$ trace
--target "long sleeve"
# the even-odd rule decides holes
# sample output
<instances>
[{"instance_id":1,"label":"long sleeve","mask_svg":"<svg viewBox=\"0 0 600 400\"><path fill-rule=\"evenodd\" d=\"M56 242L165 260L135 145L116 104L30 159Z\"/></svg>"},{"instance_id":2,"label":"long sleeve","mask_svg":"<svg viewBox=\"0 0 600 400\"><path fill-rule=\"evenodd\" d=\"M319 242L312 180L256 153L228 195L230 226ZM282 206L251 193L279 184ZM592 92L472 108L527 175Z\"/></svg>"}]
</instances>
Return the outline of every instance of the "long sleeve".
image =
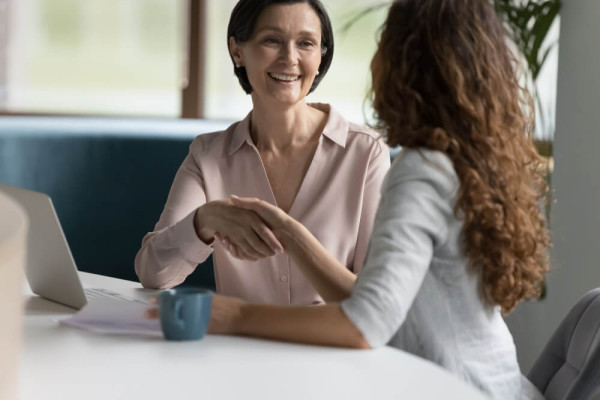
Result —
<instances>
[{"instance_id":1,"label":"long sleeve","mask_svg":"<svg viewBox=\"0 0 600 400\"><path fill-rule=\"evenodd\" d=\"M362 270L365 260L373 228L373 222L375 218L380 199L382 184L389 169L390 165L390 160L389 149L386 145L380 144L373 148L371 161L366 172L363 198L357 240L355 247L353 266L352 270L356 275Z\"/></svg>"},{"instance_id":2,"label":"long sleeve","mask_svg":"<svg viewBox=\"0 0 600 400\"><path fill-rule=\"evenodd\" d=\"M179 284L202 262L210 255L213 249L198 238L194 226L194 217L196 209L206 202L206 198L203 175L193 155L200 153L200 141L194 141L190 147L190 152L181 165L174 179L165 207L153 232L149 233L143 238L142 245L135 259L135 269L140 281L144 287L161 289L175 286Z\"/></svg>"},{"instance_id":3,"label":"long sleeve","mask_svg":"<svg viewBox=\"0 0 600 400\"><path fill-rule=\"evenodd\" d=\"M456 186L456 177L450 160L440 153L425 151L405 150L395 160L382 187L382 199L378 210L365 266L358 278L351 297L342 302L342 308L351 321L357 326L372 347L385 345L399 329L407 314L429 268L436 246L441 246L447 238L449 221L453 219L453 199Z\"/></svg>"}]
</instances>

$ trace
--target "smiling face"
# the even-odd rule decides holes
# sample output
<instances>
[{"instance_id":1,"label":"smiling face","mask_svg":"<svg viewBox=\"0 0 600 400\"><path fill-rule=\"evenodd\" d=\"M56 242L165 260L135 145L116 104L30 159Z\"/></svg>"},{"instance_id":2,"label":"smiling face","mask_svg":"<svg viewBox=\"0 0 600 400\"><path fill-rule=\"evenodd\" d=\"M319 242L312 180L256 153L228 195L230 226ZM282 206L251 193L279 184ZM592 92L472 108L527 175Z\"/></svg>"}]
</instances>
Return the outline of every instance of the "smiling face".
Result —
<instances>
[{"instance_id":1,"label":"smiling face","mask_svg":"<svg viewBox=\"0 0 600 400\"><path fill-rule=\"evenodd\" d=\"M318 16L308 3L297 3L295 4L276 4L268 7L261 13L256 22L253 34L249 40L241 44L236 43L234 37L230 38L230 50L235 63L245 68L252 88L252 98L255 105L275 106L280 105L289 106L301 102L309 92L321 62L321 23Z\"/></svg>"}]
</instances>

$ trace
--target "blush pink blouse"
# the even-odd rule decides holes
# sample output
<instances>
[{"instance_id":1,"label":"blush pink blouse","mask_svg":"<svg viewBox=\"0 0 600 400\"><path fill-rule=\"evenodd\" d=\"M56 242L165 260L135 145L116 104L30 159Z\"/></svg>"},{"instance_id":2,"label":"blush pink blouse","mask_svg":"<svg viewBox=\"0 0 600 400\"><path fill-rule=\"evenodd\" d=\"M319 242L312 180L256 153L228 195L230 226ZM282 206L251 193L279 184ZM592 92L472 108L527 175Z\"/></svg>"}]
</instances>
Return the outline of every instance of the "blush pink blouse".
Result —
<instances>
[{"instance_id":1,"label":"blush pink blouse","mask_svg":"<svg viewBox=\"0 0 600 400\"><path fill-rule=\"evenodd\" d=\"M193 223L195 210L205 202L227 198L232 194L242 197L255 197L276 204L261 158L250 136L250 113L244 120L233 124L227 130L198 136L190 146L190 151L177 172L166 204L154 231L145 236L135 260L135 270L144 288L169 288L182 283L212 252L217 291L222 294L237 297L251 302L290 305L321 304L323 300L291 259L284 253L253 262L235 259L216 241L211 245L205 244L196 234ZM288 214L306 226L326 249L351 271L358 274L365 258L380 193L380 187L390 164L389 150L377 133L367 128L347 122L339 113L326 104L310 104L330 114L313 158Z\"/></svg>"}]
</instances>

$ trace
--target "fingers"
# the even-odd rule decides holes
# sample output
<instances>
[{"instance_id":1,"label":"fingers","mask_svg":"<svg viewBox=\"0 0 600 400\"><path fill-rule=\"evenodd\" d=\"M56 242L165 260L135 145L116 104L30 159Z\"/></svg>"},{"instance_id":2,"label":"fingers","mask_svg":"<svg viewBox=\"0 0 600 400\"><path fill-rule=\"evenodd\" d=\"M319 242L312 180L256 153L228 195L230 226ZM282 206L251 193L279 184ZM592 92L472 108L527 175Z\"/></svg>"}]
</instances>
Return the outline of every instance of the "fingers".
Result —
<instances>
[{"instance_id":1,"label":"fingers","mask_svg":"<svg viewBox=\"0 0 600 400\"><path fill-rule=\"evenodd\" d=\"M240 198L234 195L231 195L232 204L238 207L256 212L259 217L269 224L273 224L277 217L278 209L274 206L261 200L254 198ZM262 220L260 220L253 223L252 226L258 237L258 239L265 243L269 247L270 251L274 253L282 252L284 250L282 245L273 233L271 229L264 224ZM263 253L265 253L263 249L255 246L255 249ZM253 246L256 243L252 242ZM268 255L273 255L272 253Z\"/></svg>"},{"instance_id":2,"label":"fingers","mask_svg":"<svg viewBox=\"0 0 600 400\"><path fill-rule=\"evenodd\" d=\"M243 260L256 261L260 258L265 258L261 256L257 256L253 254L248 252L247 248L245 249L239 246L233 245L231 246L232 250L232 254L238 258Z\"/></svg>"},{"instance_id":3,"label":"fingers","mask_svg":"<svg viewBox=\"0 0 600 400\"><path fill-rule=\"evenodd\" d=\"M245 250L243 250L234 244L232 244L230 240L226 237L222 237L219 233L215 233L215 238L222 243L223 247L235 258L243 260L255 261L260 258L264 258L264 256L258 256L254 255Z\"/></svg>"},{"instance_id":4,"label":"fingers","mask_svg":"<svg viewBox=\"0 0 600 400\"><path fill-rule=\"evenodd\" d=\"M252 206L254 202L254 200L247 198L241 198L237 196L232 194L231 196L230 194L230 199L233 205L237 207L247 209L251 209Z\"/></svg>"},{"instance_id":5,"label":"fingers","mask_svg":"<svg viewBox=\"0 0 600 400\"><path fill-rule=\"evenodd\" d=\"M274 253L278 253L283 252L284 249L283 246L272 231L263 224L259 226L254 228L254 230L258 236Z\"/></svg>"},{"instance_id":6,"label":"fingers","mask_svg":"<svg viewBox=\"0 0 600 400\"><path fill-rule=\"evenodd\" d=\"M232 243L237 246L240 256L251 259L258 259L272 256L279 252L283 252L283 247L268 227L256 216L252 216L248 222L243 224L246 228L238 227L231 232L232 236L224 236L217 232L215 234L215 239L221 242L226 250L231 251L229 247Z\"/></svg>"},{"instance_id":7,"label":"fingers","mask_svg":"<svg viewBox=\"0 0 600 400\"><path fill-rule=\"evenodd\" d=\"M256 260L274 255L283 251L283 247L269 226L267 221L255 212L250 208L264 209L265 214L270 214L273 220L277 220L279 210L275 207L258 199L241 199L233 195L230 204L219 213L219 225L214 232L215 239L221 242L224 248L237 258L249 260ZM235 245L235 254L232 250L231 245ZM237 207L237 205L244 205L244 207Z\"/></svg>"},{"instance_id":8,"label":"fingers","mask_svg":"<svg viewBox=\"0 0 600 400\"><path fill-rule=\"evenodd\" d=\"M145 317L148 319L158 319L159 317L159 313L158 308L150 308L145 311Z\"/></svg>"},{"instance_id":9,"label":"fingers","mask_svg":"<svg viewBox=\"0 0 600 400\"><path fill-rule=\"evenodd\" d=\"M255 198L241 198L231 194L230 199L233 205L239 208L248 210L253 211L268 222L272 217L272 213L268 206L273 207L271 204L264 202L259 199Z\"/></svg>"},{"instance_id":10,"label":"fingers","mask_svg":"<svg viewBox=\"0 0 600 400\"><path fill-rule=\"evenodd\" d=\"M270 231L277 231L285 228L286 223L290 219L289 215L276 206L262 200L255 198L243 198L235 197L232 195L230 199L232 206L250 211L260 218ZM272 241L265 237L258 235L275 251L283 246L276 245ZM272 235L272 239L274 239L275 235Z\"/></svg>"},{"instance_id":11,"label":"fingers","mask_svg":"<svg viewBox=\"0 0 600 400\"><path fill-rule=\"evenodd\" d=\"M214 236L216 241L221 242L226 249L227 250L229 251L228 246L228 239L224 238L219 232L215 232Z\"/></svg>"},{"instance_id":12,"label":"fingers","mask_svg":"<svg viewBox=\"0 0 600 400\"><path fill-rule=\"evenodd\" d=\"M257 230L262 230L261 227L264 227L264 229L268 230L261 221L256 228L255 224L251 224L253 231L246 236L247 241L251 247L249 248L244 248L245 252L250 252L251 254L256 256L255 251L261 257L268 257L273 255L277 252L277 248L273 248L257 234Z\"/></svg>"}]
</instances>

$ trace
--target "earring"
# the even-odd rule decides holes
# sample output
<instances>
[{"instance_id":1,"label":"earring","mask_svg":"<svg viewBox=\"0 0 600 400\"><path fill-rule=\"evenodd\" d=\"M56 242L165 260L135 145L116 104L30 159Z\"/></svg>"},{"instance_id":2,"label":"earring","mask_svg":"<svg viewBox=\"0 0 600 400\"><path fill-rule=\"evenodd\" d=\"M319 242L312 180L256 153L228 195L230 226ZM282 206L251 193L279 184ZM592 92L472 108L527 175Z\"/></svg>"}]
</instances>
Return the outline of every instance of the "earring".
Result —
<instances>
[{"instance_id":1,"label":"earring","mask_svg":"<svg viewBox=\"0 0 600 400\"><path fill-rule=\"evenodd\" d=\"M238 68L242 67L241 66L240 64L236 63L235 62L235 67Z\"/></svg>"},{"instance_id":2,"label":"earring","mask_svg":"<svg viewBox=\"0 0 600 400\"><path fill-rule=\"evenodd\" d=\"M317 71L316 75L318 76L320 73L320 71Z\"/></svg>"}]
</instances>

